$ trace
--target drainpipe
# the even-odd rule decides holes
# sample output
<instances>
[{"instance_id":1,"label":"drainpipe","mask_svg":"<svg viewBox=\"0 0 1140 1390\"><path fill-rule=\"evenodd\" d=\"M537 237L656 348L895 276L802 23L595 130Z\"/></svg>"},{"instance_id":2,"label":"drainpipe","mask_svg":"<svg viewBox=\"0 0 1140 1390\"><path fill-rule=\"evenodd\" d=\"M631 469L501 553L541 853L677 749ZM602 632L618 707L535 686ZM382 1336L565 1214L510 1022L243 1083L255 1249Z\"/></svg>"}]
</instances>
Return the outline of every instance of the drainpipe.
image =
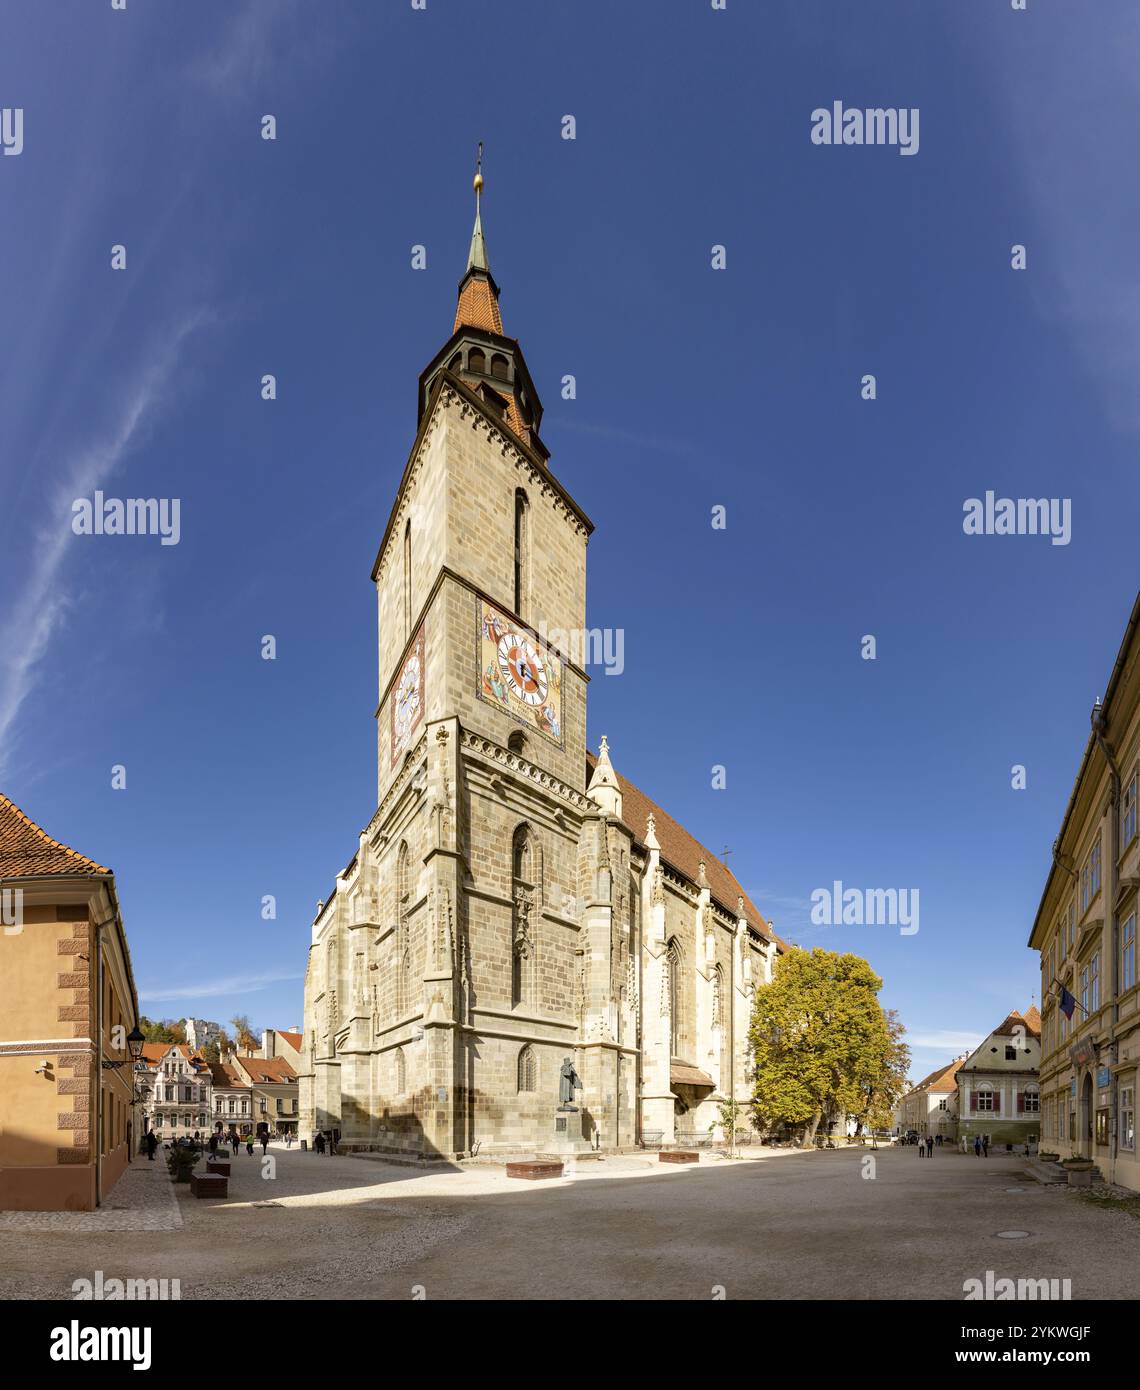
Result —
<instances>
[{"instance_id":1,"label":"drainpipe","mask_svg":"<svg viewBox=\"0 0 1140 1390\"><path fill-rule=\"evenodd\" d=\"M1113 750L1104 737L1107 722L1104 709L1098 696L1091 715L1092 732L1107 762L1110 772L1110 803L1112 824L1111 845L1111 892L1109 900L1109 910L1111 915L1112 983L1111 1046L1115 1052L1119 1014L1119 930L1116 902L1118 886L1120 839L1119 797L1120 793L1120 777ZM1117 1075L1114 1069L1111 1075L1111 1145L1110 1150L1112 1169L1110 1181L1114 1181L1118 1147L1117 1122Z\"/></svg>"}]
</instances>

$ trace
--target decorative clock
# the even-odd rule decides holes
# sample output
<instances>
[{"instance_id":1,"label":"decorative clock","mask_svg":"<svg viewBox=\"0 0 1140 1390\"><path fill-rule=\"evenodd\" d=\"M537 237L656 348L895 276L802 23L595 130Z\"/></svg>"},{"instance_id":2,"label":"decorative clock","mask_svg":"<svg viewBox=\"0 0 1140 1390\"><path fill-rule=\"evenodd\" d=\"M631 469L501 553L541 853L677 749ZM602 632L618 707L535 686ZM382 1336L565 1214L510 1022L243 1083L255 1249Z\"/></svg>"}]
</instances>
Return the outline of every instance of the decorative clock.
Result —
<instances>
[{"instance_id":1,"label":"decorative clock","mask_svg":"<svg viewBox=\"0 0 1140 1390\"><path fill-rule=\"evenodd\" d=\"M423 629L421 627L405 659L391 694L391 764L394 765L410 745L412 737L424 715L424 680L425 670Z\"/></svg>"},{"instance_id":2,"label":"decorative clock","mask_svg":"<svg viewBox=\"0 0 1140 1390\"><path fill-rule=\"evenodd\" d=\"M477 607L479 670L478 694L481 699L497 706L518 723L535 730L562 746L562 667L559 658L528 632L520 631L518 624L481 598Z\"/></svg>"}]
</instances>

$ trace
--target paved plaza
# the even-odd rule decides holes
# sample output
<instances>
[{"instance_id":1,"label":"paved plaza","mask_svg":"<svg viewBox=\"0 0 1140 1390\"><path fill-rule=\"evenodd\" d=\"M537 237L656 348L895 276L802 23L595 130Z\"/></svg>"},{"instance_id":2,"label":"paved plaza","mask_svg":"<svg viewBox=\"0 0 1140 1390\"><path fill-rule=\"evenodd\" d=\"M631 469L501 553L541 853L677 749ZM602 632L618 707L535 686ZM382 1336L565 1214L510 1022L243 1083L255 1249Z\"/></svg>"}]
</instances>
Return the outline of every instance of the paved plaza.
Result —
<instances>
[{"instance_id":1,"label":"paved plaza","mask_svg":"<svg viewBox=\"0 0 1140 1390\"><path fill-rule=\"evenodd\" d=\"M914 1148L803 1153L769 1149L737 1162L706 1155L696 1168L666 1167L647 1155L589 1161L561 1181L532 1183L507 1179L502 1168L482 1164L430 1172L364 1159L323 1156L271 1146L276 1176L264 1179L261 1152L234 1160L228 1199L196 1201L186 1186L172 1187L161 1163L136 1162L100 1213L0 1213L0 1299L69 1298L77 1278L178 1278L183 1299L274 1298L440 1298L709 1299L722 1287L727 1298L962 1299L965 1278L1069 1278L1074 1299L1130 1298L1140 1243L1140 1222L1123 1210L1098 1208L1062 1187L1043 1187L1025 1175L1024 1161L1004 1156L983 1160L947 1150L920 1161ZM875 1177L861 1176L873 1156Z\"/></svg>"}]
</instances>

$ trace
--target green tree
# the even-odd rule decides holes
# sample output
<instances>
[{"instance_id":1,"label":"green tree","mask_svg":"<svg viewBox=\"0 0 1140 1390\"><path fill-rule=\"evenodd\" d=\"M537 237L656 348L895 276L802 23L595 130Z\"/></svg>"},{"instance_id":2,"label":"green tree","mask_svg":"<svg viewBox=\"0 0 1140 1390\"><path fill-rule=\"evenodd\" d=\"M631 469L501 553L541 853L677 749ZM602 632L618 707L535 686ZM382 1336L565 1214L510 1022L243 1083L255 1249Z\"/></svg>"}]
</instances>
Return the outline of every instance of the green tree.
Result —
<instances>
[{"instance_id":1,"label":"green tree","mask_svg":"<svg viewBox=\"0 0 1140 1390\"><path fill-rule=\"evenodd\" d=\"M169 1020L156 1021L140 1015L139 1026L147 1041L167 1043L172 1043L185 1040L184 1033L181 1038L176 1037Z\"/></svg>"},{"instance_id":2,"label":"green tree","mask_svg":"<svg viewBox=\"0 0 1140 1390\"><path fill-rule=\"evenodd\" d=\"M911 1064L911 1053L904 1041L905 1028L894 1009L884 1013L890 1042L878 1078L867 1086L865 1106L857 1115L857 1134L867 1127L873 1131L890 1128L894 1110L900 1098L909 1088L907 1073Z\"/></svg>"},{"instance_id":3,"label":"green tree","mask_svg":"<svg viewBox=\"0 0 1140 1390\"><path fill-rule=\"evenodd\" d=\"M756 989L750 1036L755 1072L753 1104L757 1117L767 1129L784 1124L801 1129L801 1145L811 1146L822 1118L861 1112L869 1089L880 1079L891 1041L886 1018L877 997L882 982L863 958L816 949L809 951L794 949L780 959L773 981Z\"/></svg>"},{"instance_id":4,"label":"green tree","mask_svg":"<svg viewBox=\"0 0 1140 1390\"><path fill-rule=\"evenodd\" d=\"M238 1049L248 1054L252 1054L260 1046L260 1040L254 1032L247 1015L237 1015L230 1020L235 1036Z\"/></svg>"}]
</instances>

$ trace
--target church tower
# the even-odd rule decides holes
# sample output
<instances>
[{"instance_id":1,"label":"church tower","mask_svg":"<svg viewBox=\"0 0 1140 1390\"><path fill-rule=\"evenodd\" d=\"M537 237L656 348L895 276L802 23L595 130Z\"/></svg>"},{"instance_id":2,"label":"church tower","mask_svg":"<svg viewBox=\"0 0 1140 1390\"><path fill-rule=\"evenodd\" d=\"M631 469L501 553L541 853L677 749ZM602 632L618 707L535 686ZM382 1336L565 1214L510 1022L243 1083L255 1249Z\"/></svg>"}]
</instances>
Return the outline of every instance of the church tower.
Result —
<instances>
[{"instance_id":1,"label":"church tower","mask_svg":"<svg viewBox=\"0 0 1140 1390\"><path fill-rule=\"evenodd\" d=\"M330 898L317 904L306 976L304 1041L299 1069L301 1131L339 1130L342 1147L425 1158L621 1147L708 1128L746 1081L746 1020L752 982L771 970L772 938L735 878L664 811L616 773L605 738L595 759L586 750L585 595L589 519L554 475L541 433L543 408L519 344L506 334L482 222L483 173L476 169L474 226L450 336L420 375L416 433L372 570L378 610L377 806ZM559 1110L560 1092L570 1088L577 1109Z\"/></svg>"},{"instance_id":2,"label":"church tower","mask_svg":"<svg viewBox=\"0 0 1140 1390\"><path fill-rule=\"evenodd\" d=\"M305 1004L317 1020L313 1048L313 1116L316 1126L336 1125L345 1144L448 1155L470 1151L474 1135L493 1127L498 1143L527 1145L550 1131L562 1059L574 1053L589 992L583 934L580 829L596 810L586 796L586 674L572 658L585 623L586 545L593 525L553 474L541 435L542 405L518 341L506 335L482 225L482 172L475 173L475 222L450 336L419 377L418 429L372 571L378 600L377 810L315 926Z\"/></svg>"}]
</instances>

